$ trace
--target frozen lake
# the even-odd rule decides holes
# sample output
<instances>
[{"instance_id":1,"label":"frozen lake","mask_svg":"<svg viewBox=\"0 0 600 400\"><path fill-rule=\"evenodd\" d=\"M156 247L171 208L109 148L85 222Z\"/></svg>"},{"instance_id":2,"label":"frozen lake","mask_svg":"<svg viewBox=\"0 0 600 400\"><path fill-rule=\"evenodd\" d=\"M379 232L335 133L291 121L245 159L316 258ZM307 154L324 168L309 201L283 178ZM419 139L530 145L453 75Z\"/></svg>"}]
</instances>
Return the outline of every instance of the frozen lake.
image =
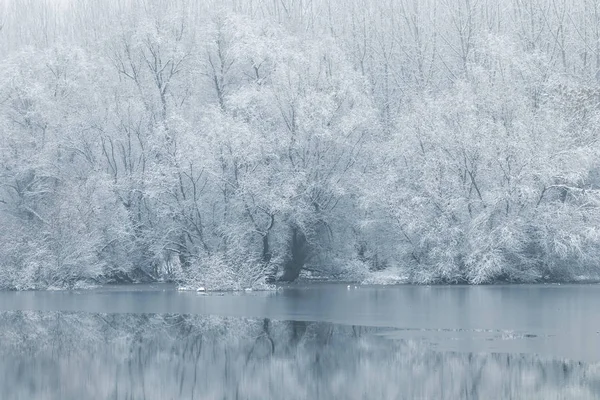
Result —
<instances>
[{"instance_id":1,"label":"frozen lake","mask_svg":"<svg viewBox=\"0 0 600 400\"><path fill-rule=\"evenodd\" d=\"M432 286L361 286L333 284L282 287L275 292L215 293L180 292L170 285L119 286L68 292L0 292L0 398L144 398L150 399L177 398L361 398L599 398L600 390L600 285Z\"/></svg>"}]
</instances>

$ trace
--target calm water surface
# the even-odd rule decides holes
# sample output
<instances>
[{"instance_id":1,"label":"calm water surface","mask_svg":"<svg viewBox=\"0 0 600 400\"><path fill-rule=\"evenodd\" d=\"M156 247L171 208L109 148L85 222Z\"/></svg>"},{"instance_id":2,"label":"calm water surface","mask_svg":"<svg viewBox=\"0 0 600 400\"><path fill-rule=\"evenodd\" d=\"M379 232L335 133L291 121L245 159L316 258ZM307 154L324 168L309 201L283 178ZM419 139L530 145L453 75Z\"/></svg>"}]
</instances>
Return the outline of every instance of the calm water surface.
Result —
<instances>
[{"instance_id":1,"label":"calm water surface","mask_svg":"<svg viewBox=\"0 0 600 400\"><path fill-rule=\"evenodd\" d=\"M275 292L213 293L181 292L169 285L120 286L68 292L0 292L0 398L111 398L115 399L222 398L258 399L267 398L374 398L600 398L600 285L400 286L389 287L325 284L284 287Z\"/></svg>"}]
</instances>

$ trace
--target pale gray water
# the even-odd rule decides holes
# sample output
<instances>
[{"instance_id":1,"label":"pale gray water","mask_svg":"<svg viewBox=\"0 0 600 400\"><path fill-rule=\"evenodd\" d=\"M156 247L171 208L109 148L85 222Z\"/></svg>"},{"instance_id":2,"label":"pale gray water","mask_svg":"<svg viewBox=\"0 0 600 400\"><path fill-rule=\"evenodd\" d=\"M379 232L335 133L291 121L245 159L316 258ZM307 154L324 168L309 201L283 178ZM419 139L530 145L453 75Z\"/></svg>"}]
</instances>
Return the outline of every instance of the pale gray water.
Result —
<instances>
[{"instance_id":1,"label":"pale gray water","mask_svg":"<svg viewBox=\"0 0 600 400\"><path fill-rule=\"evenodd\" d=\"M30 310L37 311L79 311L95 313L165 313L211 315L325 322L349 325L401 328L397 337L410 338L425 338L441 348L481 351L533 352L543 356L566 358L579 361L600 361L600 285L509 285L487 286L360 286L340 284L324 284L286 287L274 292L218 293L209 294L177 291L173 285L117 286L78 291L0 292L0 311Z\"/></svg>"},{"instance_id":2,"label":"pale gray water","mask_svg":"<svg viewBox=\"0 0 600 400\"><path fill-rule=\"evenodd\" d=\"M0 292L0 398L149 398L251 398L355 398L360 399L399 398L600 398L600 285L408 286L382 287L325 284L287 287L274 292L207 294L179 292L171 285L124 286L69 292Z\"/></svg>"}]
</instances>

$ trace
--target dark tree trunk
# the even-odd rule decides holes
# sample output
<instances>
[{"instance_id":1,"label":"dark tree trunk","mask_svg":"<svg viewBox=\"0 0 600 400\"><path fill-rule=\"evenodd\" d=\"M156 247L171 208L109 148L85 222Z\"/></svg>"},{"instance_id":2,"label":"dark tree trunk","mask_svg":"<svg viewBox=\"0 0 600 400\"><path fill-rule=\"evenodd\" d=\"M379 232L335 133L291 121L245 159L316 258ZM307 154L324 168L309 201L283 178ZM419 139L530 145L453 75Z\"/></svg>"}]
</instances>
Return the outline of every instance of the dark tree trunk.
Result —
<instances>
[{"instance_id":1,"label":"dark tree trunk","mask_svg":"<svg viewBox=\"0 0 600 400\"><path fill-rule=\"evenodd\" d=\"M296 226L292 226L292 232L290 244L290 256L284 267L284 273L279 280L283 282L292 282L298 278L302 269L308 260L310 251L307 239L303 232Z\"/></svg>"},{"instance_id":2,"label":"dark tree trunk","mask_svg":"<svg viewBox=\"0 0 600 400\"><path fill-rule=\"evenodd\" d=\"M270 262L272 255L270 251L269 241L269 237L268 233L263 236L263 243L262 260L266 265Z\"/></svg>"},{"instance_id":3,"label":"dark tree trunk","mask_svg":"<svg viewBox=\"0 0 600 400\"><path fill-rule=\"evenodd\" d=\"M265 267L269 267L270 262L271 264L272 254L270 248L269 238L270 232L273 227L275 220L274 215L270 215L271 220L270 224L265 233L262 239L262 243L263 247L262 252L262 261ZM278 269L276 265L272 265L266 277L266 283L272 284L276 282L276 277Z\"/></svg>"},{"instance_id":4,"label":"dark tree trunk","mask_svg":"<svg viewBox=\"0 0 600 400\"><path fill-rule=\"evenodd\" d=\"M180 239L179 248L179 252L178 256L182 269L187 272L190 268L191 264L190 255L187 249L186 243L187 244L186 238L184 234L181 234Z\"/></svg>"},{"instance_id":5,"label":"dark tree trunk","mask_svg":"<svg viewBox=\"0 0 600 400\"><path fill-rule=\"evenodd\" d=\"M270 251L269 242L269 238L268 234L263 237L263 244L262 261L267 268L270 263L272 257L272 253ZM276 265L272 265L266 277L266 283L272 284L276 282L276 277L278 269Z\"/></svg>"}]
</instances>

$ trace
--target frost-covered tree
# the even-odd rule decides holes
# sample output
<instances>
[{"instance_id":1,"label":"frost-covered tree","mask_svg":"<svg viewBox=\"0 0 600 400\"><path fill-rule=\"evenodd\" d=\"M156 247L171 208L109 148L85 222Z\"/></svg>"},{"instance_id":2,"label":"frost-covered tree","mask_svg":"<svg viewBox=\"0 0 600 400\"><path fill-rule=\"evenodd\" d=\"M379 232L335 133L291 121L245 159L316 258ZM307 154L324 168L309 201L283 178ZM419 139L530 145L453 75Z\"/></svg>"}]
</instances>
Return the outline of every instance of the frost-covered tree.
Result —
<instances>
[{"instance_id":1,"label":"frost-covered tree","mask_svg":"<svg viewBox=\"0 0 600 400\"><path fill-rule=\"evenodd\" d=\"M562 280L598 276L598 146L599 8L593 0L438 1L217 1L150 0L101 3L13 1L0 5L0 217L0 286L14 288L68 287L83 282L174 280L215 288L243 288L274 280L293 281L304 272L340 279L360 280L384 274L393 281L438 282L470 282Z\"/></svg>"}]
</instances>

